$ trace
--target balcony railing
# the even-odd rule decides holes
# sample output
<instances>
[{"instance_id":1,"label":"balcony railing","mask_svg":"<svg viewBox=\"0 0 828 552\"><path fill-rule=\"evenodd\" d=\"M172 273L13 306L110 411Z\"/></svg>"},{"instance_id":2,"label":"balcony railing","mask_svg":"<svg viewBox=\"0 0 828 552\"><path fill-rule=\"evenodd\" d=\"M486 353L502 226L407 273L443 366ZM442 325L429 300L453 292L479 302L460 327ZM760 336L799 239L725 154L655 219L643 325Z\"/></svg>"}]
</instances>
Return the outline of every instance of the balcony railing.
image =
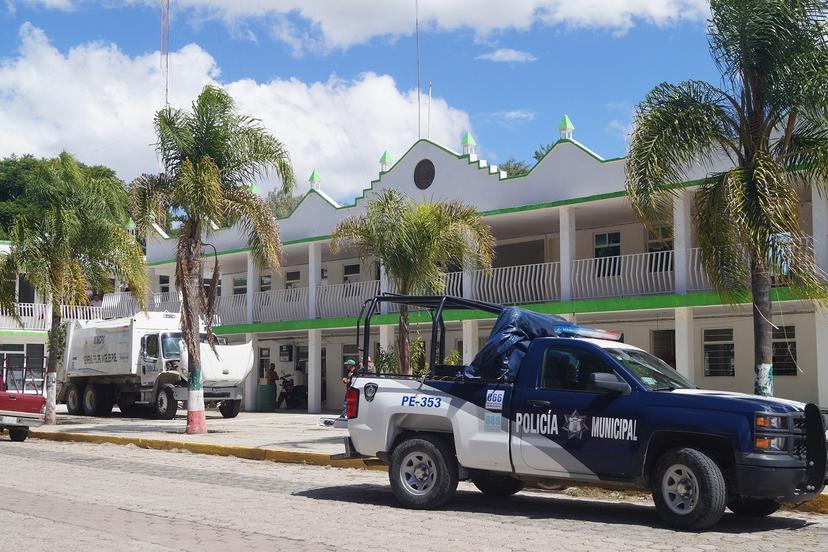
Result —
<instances>
[{"instance_id":1,"label":"balcony railing","mask_svg":"<svg viewBox=\"0 0 828 552\"><path fill-rule=\"evenodd\" d=\"M522 304L554 301L560 298L560 285L559 263L555 262L494 268L488 273L482 269L473 273L472 287L475 298L484 301L505 304Z\"/></svg>"},{"instance_id":2,"label":"balcony railing","mask_svg":"<svg viewBox=\"0 0 828 552\"><path fill-rule=\"evenodd\" d=\"M102 300L101 310L103 318L115 318L131 316L138 312L138 301L128 292L113 293L105 294Z\"/></svg>"},{"instance_id":3,"label":"balcony railing","mask_svg":"<svg viewBox=\"0 0 828 552\"><path fill-rule=\"evenodd\" d=\"M84 305L61 305L61 317L65 320L87 320L102 319L103 307Z\"/></svg>"},{"instance_id":4,"label":"balcony railing","mask_svg":"<svg viewBox=\"0 0 828 552\"><path fill-rule=\"evenodd\" d=\"M214 325L238 324L239 323L247 322L247 294L235 294L233 295L216 297L216 318Z\"/></svg>"},{"instance_id":5,"label":"balcony railing","mask_svg":"<svg viewBox=\"0 0 828 552\"><path fill-rule=\"evenodd\" d=\"M688 251L688 280L687 287L688 291L704 291L712 289L712 286L702 264L700 248L693 248Z\"/></svg>"},{"instance_id":6,"label":"balcony railing","mask_svg":"<svg viewBox=\"0 0 828 552\"><path fill-rule=\"evenodd\" d=\"M253 293L253 311L254 321L275 321L300 320L308 318L308 287L284 289Z\"/></svg>"},{"instance_id":7,"label":"balcony railing","mask_svg":"<svg viewBox=\"0 0 828 552\"><path fill-rule=\"evenodd\" d=\"M330 317L352 316L359 313L364 302L378 294L380 286L378 281L368 281L333 285L326 285L317 287L317 315L323 318Z\"/></svg>"},{"instance_id":8,"label":"balcony railing","mask_svg":"<svg viewBox=\"0 0 828 552\"><path fill-rule=\"evenodd\" d=\"M665 251L608 257L574 260L572 266L572 289L575 298L594 298L669 293L674 290L673 261L673 251Z\"/></svg>"},{"instance_id":9,"label":"balcony railing","mask_svg":"<svg viewBox=\"0 0 828 552\"><path fill-rule=\"evenodd\" d=\"M150 295L147 307L148 311L161 312L180 312L182 300L180 292L174 291L169 292L155 293Z\"/></svg>"},{"instance_id":10,"label":"balcony railing","mask_svg":"<svg viewBox=\"0 0 828 552\"><path fill-rule=\"evenodd\" d=\"M50 305L38 303L17 303L13 311L9 311L4 309L0 309L0 327L7 329L48 330L51 322L51 310Z\"/></svg>"}]
</instances>

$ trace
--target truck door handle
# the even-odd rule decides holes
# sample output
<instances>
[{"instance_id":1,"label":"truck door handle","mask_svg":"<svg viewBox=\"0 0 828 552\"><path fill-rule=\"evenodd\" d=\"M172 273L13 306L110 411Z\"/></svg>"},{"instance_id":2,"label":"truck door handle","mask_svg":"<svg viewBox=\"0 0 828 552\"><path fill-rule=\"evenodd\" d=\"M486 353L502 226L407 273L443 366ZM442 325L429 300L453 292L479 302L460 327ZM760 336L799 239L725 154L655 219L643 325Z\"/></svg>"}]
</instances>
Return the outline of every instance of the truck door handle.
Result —
<instances>
[{"instance_id":1,"label":"truck door handle","mask_svg":"<svg viewBox=\"0 0 828 552\"><path fill-rule=\"evenodd\" d=\"M545 400L528 400L527 403L530 408L536 409L547 408L550 406L550 402Z\"/></svg>"}]
</instances>

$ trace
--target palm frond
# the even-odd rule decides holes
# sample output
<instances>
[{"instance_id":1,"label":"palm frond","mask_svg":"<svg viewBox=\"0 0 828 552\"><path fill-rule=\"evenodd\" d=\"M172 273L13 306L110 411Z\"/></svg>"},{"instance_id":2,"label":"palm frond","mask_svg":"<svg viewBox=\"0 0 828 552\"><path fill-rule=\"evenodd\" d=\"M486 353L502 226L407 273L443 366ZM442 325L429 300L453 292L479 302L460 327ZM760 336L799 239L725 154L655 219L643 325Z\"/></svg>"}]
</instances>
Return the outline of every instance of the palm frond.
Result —
<instances>
[{"instance_id":1,"label":"palm frond","mask_svg":"<svg viewBox=\"0 0 828 552\"><path fill-rule=\"evenodd\" d=\"M224 213L228 220L236 224L247 238L253 258L260 270L267 268L277 272L280 268L282 253L281 241L277 222L269 206L260 196L242 188L234 188L224 191Z\"/></svg>"}]
</instances>

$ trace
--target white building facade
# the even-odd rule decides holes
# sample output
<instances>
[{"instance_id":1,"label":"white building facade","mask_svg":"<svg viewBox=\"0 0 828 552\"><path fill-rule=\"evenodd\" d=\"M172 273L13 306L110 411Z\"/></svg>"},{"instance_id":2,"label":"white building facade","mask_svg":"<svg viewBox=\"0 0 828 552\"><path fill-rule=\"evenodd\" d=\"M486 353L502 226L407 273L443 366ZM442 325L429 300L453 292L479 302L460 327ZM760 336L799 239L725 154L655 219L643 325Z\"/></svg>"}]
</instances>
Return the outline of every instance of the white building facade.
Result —
<instances>
[{"instance_id":1,"label":"white building facade","mask_svg":"<svg viewBox=\"0 0 828 552\"><path fill-rule=\"evenodd\" d=\"M285 248L281 272L257 271L244 237L234 228L216 231L206 238L217 250L222 272L216 332L234 341L252 340L257 364L245 387L245 409L257 410L257 387L267 382L265 370L273 362L279 374L301 371L308 386L309 412L340 410L345 390L342 381L344 360L357 356L356 322L364 301L389 287L379 266L348 251L331 252L329 239L338 221L363 213L368 201L381 189L394 187L416 200L460 199L475 206L498 240L493 270L470 270L446 273L446 293L563 315L579 323L623 332L625 341L657 354L702 387L751 393L754 374L751 305L726 306L712 289L700 263L696 228L693 222L693 180L705 175L700 167L675 196L673 224L653 235L636 219L625 194L624 158L604 159L573 139L570 128L561 128L562 137L526 176L511 177L479 159L465 137L461 154L427 140L419 140L394 164L383 154L380 176L350 205L339 205L323 192L326 175L313 174L311 189L291 215L278 221ZM784 287L774 289L774 389L777 396L828 405L828 312L811 300L795 299ZM173 285L175 239L151 235L147 241L148 275L153 293L149 303L152 310L176 310L180 305ZM493 319L482 314L454 313L447 315L447 350L458 350L467 364L491 330ZM828 272L828 200L804 190L800 195L800 217L819 267ZM396 316L392 312L373 319L374 342L386 350L395 344ZM105 296L102 316L125 315L131 306L126 293ZM0 318L0 342L11 343L13 332L33 331L13 329ZM428 345L430 324L416 327Z\"/></svg>"}]
</instances>

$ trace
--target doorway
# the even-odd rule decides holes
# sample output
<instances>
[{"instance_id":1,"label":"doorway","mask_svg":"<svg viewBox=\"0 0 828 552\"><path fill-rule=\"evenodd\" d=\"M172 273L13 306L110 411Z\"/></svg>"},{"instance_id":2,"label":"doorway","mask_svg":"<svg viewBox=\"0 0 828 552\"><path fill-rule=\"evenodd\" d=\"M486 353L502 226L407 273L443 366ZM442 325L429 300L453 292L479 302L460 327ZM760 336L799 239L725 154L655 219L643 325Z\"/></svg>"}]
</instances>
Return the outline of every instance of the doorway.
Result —
<instances>
[{"instance_id":1,"label":"doorway","mask_svg":"<svg viewBox=\"0 0 828 552\"><path fill-rule=\"evenodd\" d=\"M667 330L651 330L651 350L653 355L659 358L675 369L676 365L675 343L675 329Z\"/></svg>"}]
</instances>

